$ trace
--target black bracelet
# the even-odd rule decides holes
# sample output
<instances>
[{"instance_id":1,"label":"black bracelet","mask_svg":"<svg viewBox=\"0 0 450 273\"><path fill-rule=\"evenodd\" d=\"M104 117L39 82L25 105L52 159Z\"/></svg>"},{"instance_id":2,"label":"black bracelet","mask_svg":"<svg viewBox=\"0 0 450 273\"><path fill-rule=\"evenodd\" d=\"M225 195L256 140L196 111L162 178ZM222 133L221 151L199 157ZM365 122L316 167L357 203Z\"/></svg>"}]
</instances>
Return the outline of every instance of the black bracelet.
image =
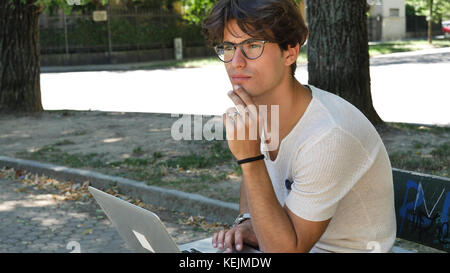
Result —
<instances>
[{"instance_id":1,"label":"black bracelet","mask_svg":"<svg viewBox=\"0 0 450 273\"><path fill-rule=\"evenodd\" d=\"M237 164L241 164L254 161L258 160L263 159L265 158L264 154L261 154L261 155L254 157L244 159L236 161L239 163Z\"/></svg>"}]
</instances>

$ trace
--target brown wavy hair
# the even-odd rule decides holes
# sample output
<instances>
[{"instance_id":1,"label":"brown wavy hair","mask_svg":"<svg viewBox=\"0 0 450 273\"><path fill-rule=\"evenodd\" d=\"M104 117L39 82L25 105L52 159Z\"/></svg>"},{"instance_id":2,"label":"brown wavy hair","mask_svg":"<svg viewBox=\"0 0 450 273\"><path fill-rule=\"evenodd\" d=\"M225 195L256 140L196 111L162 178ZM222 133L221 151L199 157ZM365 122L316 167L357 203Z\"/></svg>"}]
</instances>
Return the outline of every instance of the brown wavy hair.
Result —
<instances>
[{"instance_id":1,"label":"brown wavy hair","mask_svg":"<svg viewBox=\"0 0 450 273\"><path fill-rule=\"evenodd\" d=\"M305 42L309 33L308 29L297 5L293 0L219 0L213 7L208 15L202 24L202 31L208 46L212 47L217 44L223 42L224 30L225 26L229 30L227 22L235 18L240 29L251 37L268 40L277 43L281 50L287 50L289 45L295 47L298 43L301 47ZM294 76L297 65L295 61L291 66L291 75Z\"/></svg>"}]
</instances>

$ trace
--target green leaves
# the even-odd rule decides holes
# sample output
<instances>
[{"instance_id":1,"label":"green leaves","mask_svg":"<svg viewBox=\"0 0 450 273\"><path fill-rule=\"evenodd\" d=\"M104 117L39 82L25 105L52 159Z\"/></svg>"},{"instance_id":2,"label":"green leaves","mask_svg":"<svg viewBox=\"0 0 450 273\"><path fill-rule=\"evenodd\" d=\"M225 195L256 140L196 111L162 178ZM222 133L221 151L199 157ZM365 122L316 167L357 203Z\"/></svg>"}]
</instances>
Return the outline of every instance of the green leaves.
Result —
<instances>
[{"instance_id":1,"label":"green leaves","mask_svg":"<svg viewBox=\"0 0 450 273\"><path fill-rule=\"evenodd\" d=\"M407 5L409 10L414 9L415 14L418 15L427 16L427 21L430 17L430 5L432 1L432 15L431 20L435 23L439 22L440 19L444 19L450 15L450 1L446 0L405 0L405 4Z\"/></svg>"},{"instance_id":2,"label":"green leaves","mask_svg":"<svg viewBox=\"0 0 450 273\"><path fill-rule=\"evenodd\" d=\"M184 0L182 1L184 8L185 6L185 13L183 17L183 18L191 23L198 25L205 19L213 5L216 1L212 0Z\"/></svg>"}]
</instances>

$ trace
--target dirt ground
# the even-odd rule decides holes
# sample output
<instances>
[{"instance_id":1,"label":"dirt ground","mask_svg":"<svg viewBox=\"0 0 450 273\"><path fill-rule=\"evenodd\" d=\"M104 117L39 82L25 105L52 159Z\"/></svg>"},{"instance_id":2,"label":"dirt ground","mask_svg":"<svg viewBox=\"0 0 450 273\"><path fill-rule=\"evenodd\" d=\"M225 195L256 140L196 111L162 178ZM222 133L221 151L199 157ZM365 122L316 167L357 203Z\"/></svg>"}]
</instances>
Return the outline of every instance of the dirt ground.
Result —
<instances>
[{"instance_id":1,"label":"dirt ground","mask_svg":"<svg viewBox=\"0 0 450 273\"><path fill-rule=\"evenodd\" d=\"M197 192L210 197L227 201L238 201L240 178L232 173L238 165L232 160L225 141L218 141L218 153L228 153L221 159L220 154L215 154L218 164L207 164L208 168L182 168L183 164L194 165L201 162L196 162L196 158L187 158L180 162L181 167L140 163L145 160L162 163L171 160L176 164L176 159L194 153L205 157L211 154L212 141L202 140L176 140L171 137L171 128L173 123L181 117L173 117L169 114L120 113L116 112L49 111L43 113L23 116L15 116L9 115L0 117L0 155L30 159L73 167L94 170L107 174L127 177L153 185L178 189L190 192ZM214 117L204 115L203 124ZM213 181L212 187L206 187L208 179ZM220 119L216 117L216 122L222 124ZM194 135L194 129L192 124L192 139ZM201 186L196 180L202 181ZM190 178L189 182L184 180Z\"/></svg>"},{"instance_id":2,"label":"dirt ground","mask_svg":"<svg viewBox=\"0 0 450 273\"><path fill-rule=\"evenodd\" d=\"M181 117L173 117L169 114L151 113L130 113L87 111L47 111L39 114L23 115L0 115L0 155L30 159L85 169L95 170L107 174L123 176L154 185L198 193L213 198L225 201L238 202L241 177L240 169L229 150L225 140L210 141L206 140L176 140L171 137L171 126ZM390 155L411 153L419 158L429 158L436 147L449 142L450 130L446 129L436 132L427 127L395 126L377 128ZM223 126L221 117L203 116L203 124L212 119L219 126ZM396 166L396 162L391 159L392 167L401 168L405 166ZM194 126L192 125L192 139L194 135ZM415 171L422 171L419 166Z\"/></svg>"},{"instance_id":3,"label":"dirt ground","mask_svg":"<svg viewBox=\"0 0 450 273\"><path fill-rule=\"evenodd\" d=\"M50 226L45 222L55 221L47 231L50 237L45 242L49 244L62 241L56 239L57 237L67 239L73 236L83 240L84 246L88 246L88 252L119 252L126 251L124 241L119 238L115 232L108 231L112 238L102 233L114 228L109 220L87 189L90 183L86 182L81 185L66 181L60 181L44 176L39 176L23 171L4 168L0 168L0 186L3 200L0 200L0 208L3 204L3 217L8 207L15 207L8 215L12 219L5 219L18 230L25 229L24 225L34 224L39 229ZM182 212L167 209L142 202L129 196L118 193L116 187L106 189L106 192L141 207L156 213L163 222L171 236L177 244L183 244L209 237L227 225L216 222L207 222L202 216L186 214ZM9 243L10 252L48 252L50 249L42 246L31 249L19 243L15 245ZM61 216L57 214L57 210L63 210L69 217L74 215L71 224L65 223ZM107 241L111 242L115 240L121 242L121 246L97 242L101 237ZM74 218L82 222L77 229L73 230ZM39 218L48 219L41 221L29 217L30 213ZM94 232L95 238L88 239L83 237ZM6 244L0 244L0 252L5 251ZM35 240L35 236L27 236L30 238L22 241ZM0 237L0 239L8 240L7 236ZM63 244L62 252L66 251Z\"/></svg>"}]
</instances>

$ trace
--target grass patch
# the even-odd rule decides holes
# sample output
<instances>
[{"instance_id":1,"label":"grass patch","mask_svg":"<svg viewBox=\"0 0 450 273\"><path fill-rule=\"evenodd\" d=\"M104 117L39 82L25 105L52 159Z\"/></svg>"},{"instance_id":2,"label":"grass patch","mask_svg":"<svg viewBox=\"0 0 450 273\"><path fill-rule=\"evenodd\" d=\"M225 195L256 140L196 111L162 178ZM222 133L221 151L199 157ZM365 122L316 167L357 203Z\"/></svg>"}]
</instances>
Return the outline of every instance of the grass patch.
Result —
<instances>
[{"instance_id":1,"label":"grass patch","mask_svg":"<svg viewBox=\"0 0 450 273\"><path fill-rule=\"evenodd\" d=\"M144 153L141 147L137 147L133 149L132 154L138 156L140 156L144 154Z\"/></svg>"},{"instance_id":2,"label":"grass patch","mask_svg":"<svg viewBox=\"0 0 450 273\"><path fill-rule=\"evenodd\" d=\"M393 152L390 156L391 163L394 167L402 169L412 170L416 170L420 169L424 171L426 170L431 171L439 170L442 166L437 161L430 158L423 158L416 153L411 151L405 152Z\"/></svg>"},{"instance_id":3,"label":"grass patch","mask_svg":"<svg viewBox=\"0 0 450 273\"><path fill-rule=\"evenodd\" d=\"M68 140L64 139L64 140L58 142L52 145L57 146L70 145L75 144L75 142Z\"/></svg>"},{"instance_id":4,"label":"grass patch","mask_svg":"<svg viewBox=\"0 0 450 273\"><path fill-rule=\"evenodd\" d=\"M180 190L185 192L196 193L203 192L210 187L212 183L222 181L226 178L226 174L221 173L216 176L209 174L204 174L196 175L191 177L187 177L168 179L156 179L158 178L148 180L147 184Z\"/></svg>"},{"instance_id":5,"label":"grass patch","mask_svg":"<svg viewBox=\"0 0 450 273\"><path fill-rule=\"evenodd\" d=\"M450 47L450 39L443 39L439 40L433 40L431 47L426 40L394 41L385 42L373 45L369 45L369 55L371 56L401 52L412 51L430 48Z\"/></svg>"},{"instance_id":6,"label":"grass patch","mask_svg":"<svg viewBox=\"0 0 450 273\"><path fill-rule=\"evenodd\" d=\"M207 158L203 157L205 156L194 154L196 153L190 153L192 154L182 156L167 160L166 163L168 167L177 168L187 169L198 168L203 168L207 167L211 165Z\"/></svg>"},{"instance_id":7,"label":"grass patch","mask_svg":"<svg viewBox=\"0 0 450 273\"><path fill-rule=\"evenodd\" d=\"M171 159L164 161L168 166L174 168L193 169L208 168L216 166L216 165L228 162L233 159L233 155L229 150L225 141L209 141L203 140L203 144L201 146L207 151L203 153L205 154L191 152L190 154L181 156Z\"/></svg>"},{"instance_id":8,"label":"grass patch","mask_svg":"<svg viewBox=\"0 0 450 273\"><path fill-rule=\"evenodd\" d=\"M389 155L392 167L402 169L418 172L441 176L444 177L450 177L449 174L448 166L450 166L450 144L448 143L439 146L432 151L430 155L423 155L422 153L418 152L409 151L405 152L394 152Z\"/></svg>"},{"instance_id":9,"label":"grass patch","mask_svg":"<svg viewBox=\"0 0 450 273\"><path fill-rule=\"evenodd\" d=\"M233 168L233 174L235 174L237 176L241 176L243 175L242 170L242 169L237 163Z\"/></svg>"},{"instance_id":10,"label":"grass patch","mask_svg":"<svg viewBox=\"0 0 450 273\"><path fill-rule=\"evenodd\" d=\"M412 130L418 132L429 132L433 134L441 135L446 133L450 134L450 127L438 126L429 125L425 125L406 123L398 123L386 122L387 125L392 128L403 130Z\"/></svg>"},{"instance_id":11,"label":"grass patch","mask_svg":"<svg viewBox=\"0 0 450 273\"><path fill-rule=\"evenodd\" d=\"M439 145L434 145L428 142L425 143L415 140L411 142L413 151L398 151L390 153L389 154L392 167L402 169L418 172L441 176L445 177L449 177L450 155L450 141L447 141ZM440 136L450 134L450 128L438 126L413 124L407 123L392 123L386 122L387 125L392 128L403 131L406 133L429 133Z\"/></svg>"},{"instance_id":12,"label":"grass patch","mask_svg":"<svg viewBox=\"0 0 450 273\"><path fill-rule=\"evenodd\" d=\"M123 160L123 164L130 166L137 166L135 167L145 166L149 165L150 161L148 158L127 158Z\"/></svg>"},{"instance_id":13,"label":"grass patch","mask_svg":"<svg viewBox=\"0 0 450 273\"><path fill-rule=\"evenodd\" d=\"M86 135L88 133L84 130L79 130L77 131L76 131L71 135L78 136Z\"/></svg>"},{"instance_id":14,"label":"grass patch","mask_svg":"<svg viewBox=\"0 0 450 273\"><path fill-rule=\"evenodd\" d=\"M450 166L450 159L449 161L450 155L450 141L448 141L438 146L431 151L431 154L436 157L442 158L443 159L447 159L448 163L446 166Z\"/></svg>"},{"instance_id":15,"label":"grass patch","mask_svg":"<svg viewBox=\"0 0 450 273\"><path fill-rule=\"evenodd\" d=\"M162 157L164 155L160 152L153 152L152 156L153 156L154 159L158 159Z\"/></svg>"},{"instance_id":16,"label":"grass patch","mask_svg":"<svg viewBox=\"0 0 450 273\"><path fill-rule=\"evenodd\" d=\"M209 150L210 153L209 158L211 160L216 164L219 163L227 162L233 159L234 157L230 150L229 151L228 145L226 141L214 141L212 145L210 145Z\"/></svg>"},{"instance_id":17,"label":"grass patch","mask_svg":"<svg viewBox=\"0 0 450 273\"><path fill-rule=\"evenodd\" d=\"M15 153L18 157L70 167L77 168L92 169L110 175L118 176L144 182L149 185L160 186L164 187L192 193L202 193L208 195L210 193L215 196L219 193L214 190L210 191L212 184L227 180L228 174L226 171L219 170L215 167L219 164L225 164L234 158L229 150L226 141L207 141L204 145L200 145L201 149L195 151L199 154L193 153L163 160L163 153L158 151L153 152L151 156L141 156L146 153L139 147L132 148L132 156L121 160L110 162L107 161L107 155L103 154L92 153L86 154L68 153L61 150L59 146L72 144L70 141L63 140L52 145L46 145L33 152L26 152ZM222 201L228 198L225 193L218 195ZM191 169L194 171L186 172L181 169L187 170Z\"/></svg>"},{"instance_id":18,"label":"grass patch","mask_svg":"<svg viewBox=\"0 0 450 273\"><path fill-rule=\"evenodd\" d=\"M394 43L385 43L381 44L375 45L370 45L369 48L369 55L372 56L394 53L399 52L404 52L411 51L411 48L408 48L403 45Z\"/></svg>"},{"instance_id":19,"label":"grass patch","mask_svg":"<svg viewBox=\"0 0 450 273\"><path fill-rule=\"evenodd\" d=\"M103 156L96 153L84 154L71 154L64 152L57 148L51 145L47 145L34 152L22 152L16 153L16 155L30 159L39 161L43 161L57 164L75 168L89 167L96 168L100 168L105 167L105 163L103 161Z\"/></svg>"},{"instance_id":20,"label":"grass patch","mask_svg":"<svg viewBox=\"0 0 450 273\"><path fill-rule=\"evenodd\" d=\"M163 156L164 155L160 152L153 152L151 160L150 158L148 158L132 157L124 159L120 161L116 161L108 163L106 164L112 167L144 167L155 164L157 160ZM132 154L135 156L140 156L144 154L144 153L140 147L133 149Z\"/></svg>"},{"instance_id":21,"label":"grass patch","mask_svg":"<svg viewBox=\"0 0 450 273\"><path fill-rule=\"evenodd\" d=\"M413 148L416 149L421 149L425 147L423 143L418 141L413 141Z\"/></svg>"}]
</instances>

